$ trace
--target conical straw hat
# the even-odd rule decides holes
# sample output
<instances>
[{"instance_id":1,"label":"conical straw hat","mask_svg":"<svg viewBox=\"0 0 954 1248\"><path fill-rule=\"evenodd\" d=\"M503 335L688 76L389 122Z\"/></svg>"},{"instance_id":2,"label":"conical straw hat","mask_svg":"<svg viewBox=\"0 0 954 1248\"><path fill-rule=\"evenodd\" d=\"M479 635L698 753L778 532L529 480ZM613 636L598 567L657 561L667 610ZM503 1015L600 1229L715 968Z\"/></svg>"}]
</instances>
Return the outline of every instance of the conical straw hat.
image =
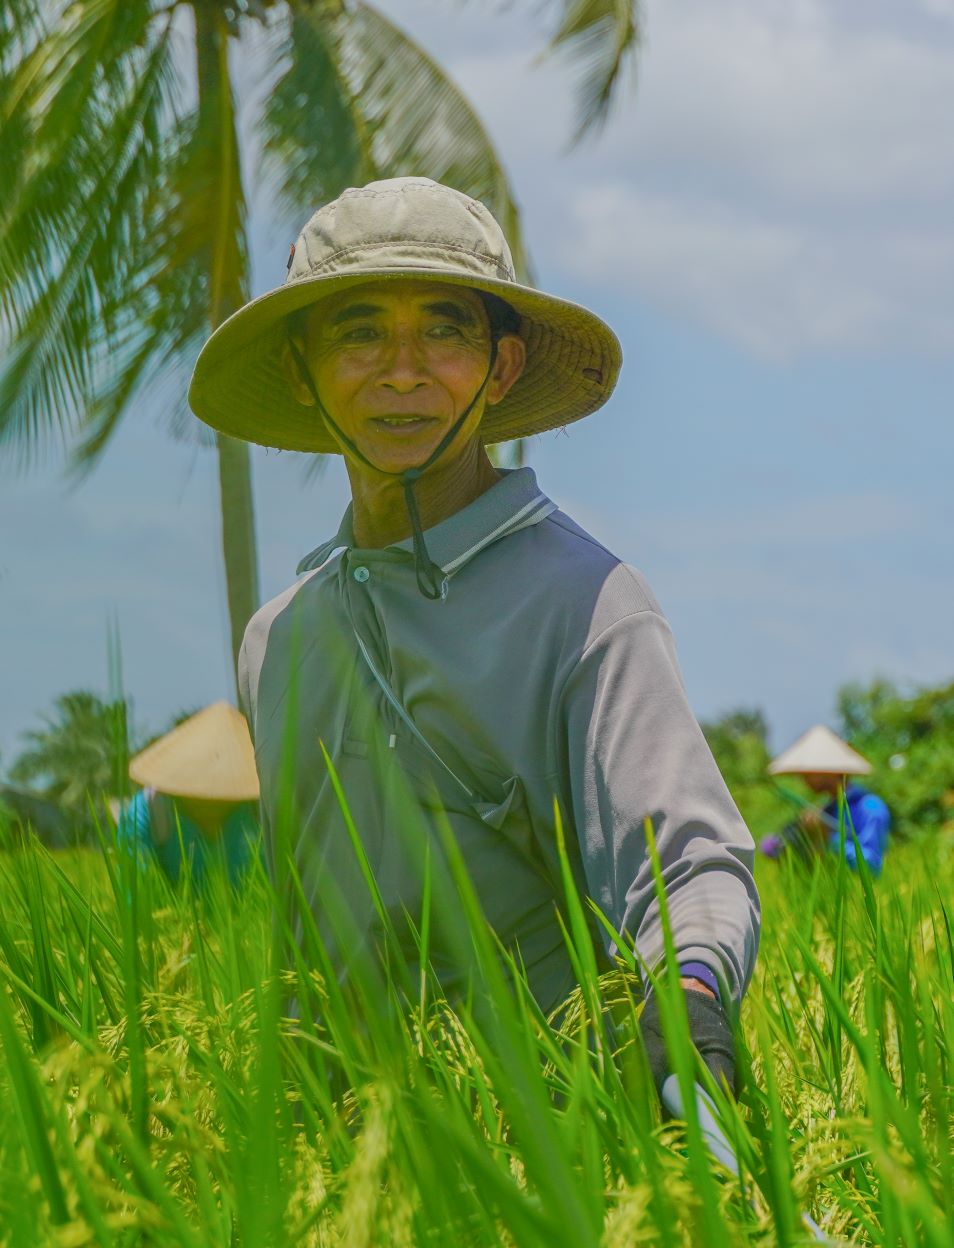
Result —
<instances>
[{"instance_id":1,"label":"conical straw hat","mask_svg":"<svg viewBox=\"0 0 954 1248\"><path fill-rule=\"evenodd\" d=\"M825 773L843 775L868 775L872 769L871 764L828 728L822 724L810 729L791 746L775 758L768 767L769 774L790 774Z\"/></svg>"},{"instance_id":2,"label":"conical straw hat","mask_svg":"<svg viewBox=\"0 0 954 1248\"><path fill-rule=\"evenodd\" d=\"M130 761L129 776L137 783L170 795L217 801L247 801L259 798L259 786L253 747L245 718L239 711L224 701L219 701L192 716L138 754Z\"/></svg>"}]
</instances>

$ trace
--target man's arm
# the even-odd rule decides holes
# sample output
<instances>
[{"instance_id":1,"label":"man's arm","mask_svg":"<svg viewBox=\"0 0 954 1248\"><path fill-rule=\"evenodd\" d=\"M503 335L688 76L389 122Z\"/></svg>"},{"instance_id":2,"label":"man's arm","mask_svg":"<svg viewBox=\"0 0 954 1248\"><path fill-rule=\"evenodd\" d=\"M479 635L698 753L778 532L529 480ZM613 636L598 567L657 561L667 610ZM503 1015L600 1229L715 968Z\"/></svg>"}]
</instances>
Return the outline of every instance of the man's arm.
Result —
<instances>
[{"instance_id":1,"label":"man's arm","mask_svg":"<svg viewBox=\"0 0 954 1248\"><path fill-rule=\"evenodd\" d=\"M730 999L739 1000L751 975L759 942L760 909L751 869L755 846L727 790L687 700L668 623L656 611L642 610L611 625L589 645L564 690L563 706L573 811L590 893L619 931L633 935L638 955L651 970L661 966L664 941L645 837L644 818L652 819L687 1007L690 1033L699 1054L717 1080L735 1088L737 1082L732 1032L725 1008ZM659 1091L671 1070L654 993L648 996L639 1025L653 1079Z\"/></svg>"},{"instance_id":2,"label":"man's arm","mask_svg":"<svg viewBox=\"0 0 954 1248\"><path fill-rule=\"evenodd\" d=\"M657 612L645 609L615 622L590 643L564 688L562 704L573 813L591 895L617 928L633 936L639 956L653 969L662 963L662 932L643 826L645 816L652 818L679 961L707 966L723 990L723 1003L740 998L752 974L758 943L761 912L751 870L755 848L723 781L686 698L668 624Z\"/></svg>"}]
</instances>

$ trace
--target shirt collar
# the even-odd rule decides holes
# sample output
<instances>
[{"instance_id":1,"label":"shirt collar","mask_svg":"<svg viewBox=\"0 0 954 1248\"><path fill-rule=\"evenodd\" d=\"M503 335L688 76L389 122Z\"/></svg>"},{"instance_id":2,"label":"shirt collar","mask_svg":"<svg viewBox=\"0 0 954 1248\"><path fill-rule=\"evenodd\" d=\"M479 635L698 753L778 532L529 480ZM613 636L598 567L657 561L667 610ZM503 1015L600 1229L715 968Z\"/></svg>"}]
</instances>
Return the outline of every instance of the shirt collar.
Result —
<instances>
[{"instance_id":1,"label":"shirt collar","mask_svg":"<svg viewBox=\"0 0 954 1248\"><path fill-rule=\"evenodd\" d=\"M513 470L504 470L498 482L463 509L424 532L429 555L447 576L454 575L487 546L518 530L538 523L556 510L556 505L538 488L534 471L529 466ZM338 549L354 549L353 505L349 504L336 535L305 556L298 565L298 574L317 569ZM408 538L388 548L412 552L412 539Z\"/></svg>"}]
</instances>

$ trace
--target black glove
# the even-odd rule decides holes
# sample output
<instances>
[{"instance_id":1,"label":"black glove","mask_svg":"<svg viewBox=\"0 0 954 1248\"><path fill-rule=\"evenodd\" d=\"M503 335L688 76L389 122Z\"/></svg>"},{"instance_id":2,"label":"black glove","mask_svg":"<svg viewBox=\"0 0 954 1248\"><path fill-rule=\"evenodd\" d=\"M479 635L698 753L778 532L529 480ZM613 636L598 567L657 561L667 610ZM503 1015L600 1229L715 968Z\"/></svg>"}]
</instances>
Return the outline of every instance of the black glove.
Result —
<instances>
[{"instance_id":1,"label":"black glove","mask_svg":"<svg viewBox=\"0 0 954 1248\"><path fill-rule=\"evenodd\" d=\"M716 999L701 991L686 989L685 994L691 1038L704 1063L720 1086L724 1077L730 1089L738 1095L737 1077L733 1036L724 1008ZM640 1017L640 1026L651 1075L659 1092L666 1077L674 1072L667 1052L660 1019L657 996L654 992L647 1000Z\"/></svg>"}]
</instances>

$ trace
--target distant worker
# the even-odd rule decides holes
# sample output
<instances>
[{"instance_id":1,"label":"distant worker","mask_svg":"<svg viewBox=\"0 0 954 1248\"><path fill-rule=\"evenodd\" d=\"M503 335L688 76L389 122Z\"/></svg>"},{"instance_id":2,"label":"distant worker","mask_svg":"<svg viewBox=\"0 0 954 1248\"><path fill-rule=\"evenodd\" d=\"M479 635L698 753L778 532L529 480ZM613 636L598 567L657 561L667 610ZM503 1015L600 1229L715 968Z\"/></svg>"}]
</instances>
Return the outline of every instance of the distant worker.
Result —
<instances>
[{"instance_id":1,"label":"distant worker","mask_svg":"<svg viewBox=\"0 0 954 1248\"><path fill-rule=\"evenodd\" d=\"M244 715L222 700L193 715L133 758L129 767L130 778L143 787L119 814L117 833L119 845L135 850L142 863L150 853L173 882L177 882L187 861L194 883L203 884L211 862L219 861L233 884L238 884L257 855L260 836L257 807L259 788L254 752Z\"/></svg>"},{"instance_id":2,"label":"distant worker","mask_svg":"<svg viewBox=\"0 0 954 1248\"><path fill-rule=\"evenodd\" d=\"M849 780L849 776L868 775L872 771L871 764L824 725L818 725L808 731L769 765L768 772L773 775L799 775L814 792L829 798L824 808L805 803L799 817L780 833L766 837L760 842L760 850L766 856L777 859L790 849L805 857L826 850L840 856L843 848L839 822L839 794L844 789L846 809L844 820L844 855L849 866L856 868L859 849L870 872L876 876L881 872L890 829L890 812L882 799ZM784 796L803 804L803 799L783 788Z\"/></svg>"}]
</instances>

